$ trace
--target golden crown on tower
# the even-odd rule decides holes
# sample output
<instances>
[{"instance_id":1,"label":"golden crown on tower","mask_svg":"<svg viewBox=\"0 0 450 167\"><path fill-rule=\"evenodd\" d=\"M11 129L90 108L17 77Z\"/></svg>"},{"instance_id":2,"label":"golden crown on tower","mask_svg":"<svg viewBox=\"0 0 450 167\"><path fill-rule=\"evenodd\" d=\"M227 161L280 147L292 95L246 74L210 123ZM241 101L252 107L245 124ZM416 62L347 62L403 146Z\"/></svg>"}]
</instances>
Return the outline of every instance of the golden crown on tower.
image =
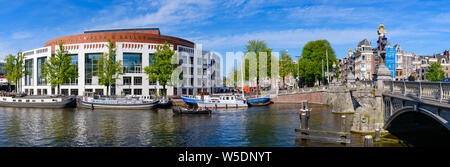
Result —
<instances>
[{"instance_id":1,"label":"golden crown on tower","mask_svg":"<svg viewBox=\"0 0 450 167\"><path fill-rule=\"evenodd\" d=\"M379 26L379 30L377 31L379 36L384 36L386 33L385 28L383 24L380 24Z\"/></svg>"}]
</instances>

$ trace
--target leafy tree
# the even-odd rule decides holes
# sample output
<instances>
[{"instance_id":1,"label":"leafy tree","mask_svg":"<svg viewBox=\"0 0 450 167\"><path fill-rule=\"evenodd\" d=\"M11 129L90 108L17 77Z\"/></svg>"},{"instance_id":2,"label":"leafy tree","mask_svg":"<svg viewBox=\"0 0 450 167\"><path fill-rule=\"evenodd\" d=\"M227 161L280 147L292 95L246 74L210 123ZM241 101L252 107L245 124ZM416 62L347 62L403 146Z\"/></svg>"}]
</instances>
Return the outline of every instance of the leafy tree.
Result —
<instances>
[{"instance_id":1,"label":"leafy tree","mask_svg":"<svg viewBox=\"0 0 450 167\"><path fill-rule=\"evenodd\" d=\"M440 62L435 62L431 63L426 74L426 76L427 80L432 81L439 81L445 78L445 73L443 69L443 67Z\"/></svg>"},{"instance_id":2,"label":"leafy tree","mask_svg":"<svg viewBox=\"0 0 450 167\"><path fill-rule=\"evenodd\" d=\"M315 63L308 59L299 58L299 76L301 85L313 86L313 84L317 78L317 74L321 75L318 73L314 70L316 68L312 65Z\"/></svg>"},{"instance_id":3,"label":"leafy tree","mask_svg":"<svg viewBox=\"0 0 450 167\"><path fill-rule=\"evenodd\" d=\"M112 84L114 84L116 80L116 79L120 77L118 76L123 74L123 70L122 72L123 67L120 61L116 61L116 49L113 43L108 39L108 53L104 53L99 57L97 65L97 71L95 75L97 76L99 80L99 84L103 85L107 87L107 96L109 96L111 92L110 88Z\"/></svg>"},{"instance_id":4,"label":"leafy tree","mask_svg":"<svg viewBox=\"0 0 450 167\"><path fill-rule=\"evenodd\" d=\"M259 89L260 78L259 74L260 68L266 68L267 70L267 75L270 79L271 77L271 55L272 49L268 48L266 43L265 42L265 41L254 40L250 40L246 46L245 48L246 56L248 53L252 53L252 52L256 54L256 66L257 64L256 70L257 74L256 75L257 86ZM262 52L266 52L267 54L267 65L261 65L260 67L259 61L260 55L259 53ZM247 60L245 63L245 79L247 80L251 79L249 77L249 63Z\"/></svg>"},{"instance_id":5,"label":"leafy tree","mask_svg":"<svg viewBox=\"0 0 450 167\"><path fill-rule=\"evenodd\" d=\"M11 54L9 54L5 59L6 62L4 67L2 69L7 71L6 76L7 79L9 83L14 83L16 86L16 92L17 94L19 85L18 83L21 78L25 75L27 75L27 71L24 70L24 60L25 56L20 52L15 56Z\"/></svg>"},{"instance_id":6,"label":"leafy tree","mask_svg":"<svg viewBox=\"0 0 450 167\"><path fill-rule=\"evenodd\" d=\"M155 59L154 59L152 64L151 65L144 68L144 73L146 73L149 77L148 79L153 82L154 82L158 81L162 86L163 84L163 90L166 90L166 84L170 82L172 77L172 74L177 67L181 65L177 63L173 63L173 59L176 58L175 51L174 51L170 49L170 46L166 41L161 50L158 48L154 55L155 55Z\"/></svg>"},{"instance_id":7,"label":"leafy tree","mask_svg":"<svg viewBox=\"0 0 450 167\"><path fill-rule=\"evenodd\" d=\"M45 63L42 67L43 75L46 79L51 85L53 87L57 87L57 94L60 94L60 85L71 79L74 79L78 77L78 73L76 69L76 66L71 65L71 57L66 53L68 52L64 49L62 41L60 42L58 46L59 49L56 50L56 54L51 56Z\"/></svg>"},{"instance_id":8,"label":"leafy tree","mask_svg":"<svg viewBox=\"0 0 450 167\"><path fill-rule=\"evenodd\" d=\"M302 63L299 67L302 72L303 77L307 77L303 81L307 82L308 85L312 85L317 79L321 79L324 75L322 72L322 59L324 66L324 72L326 72L327 66L326 51L328 51L328 67L330 71L334 68L332 66L333 62L337 62L336 58L335 53L330 44L327 40L318 40L314 41L310 41L304 46L300 60Z\"/></svg>"},{"instance_id":9,"label":"leafy tree","mask_svg":"<svg viewBox=\"0 0 450 167\"><path fill-rule=\"evenodd\" d=\"M279 63L279 74L281 78L282 76L283 82L283 88L285 85L285 77L286 77L290 74L294 75L294 70L296 69L293 62L291 58L288 54L287 52L282 52L281 55L281 59Z\"/></svg>"}]
</instances>

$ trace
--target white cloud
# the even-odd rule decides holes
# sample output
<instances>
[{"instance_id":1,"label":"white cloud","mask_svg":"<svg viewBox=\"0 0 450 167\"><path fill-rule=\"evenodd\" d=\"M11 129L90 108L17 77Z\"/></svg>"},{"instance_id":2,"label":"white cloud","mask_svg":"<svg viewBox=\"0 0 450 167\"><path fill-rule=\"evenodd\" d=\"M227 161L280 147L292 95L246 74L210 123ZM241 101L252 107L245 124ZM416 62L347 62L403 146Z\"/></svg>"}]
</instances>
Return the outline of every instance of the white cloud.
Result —
<instances>
[{"instance_id":1,"label":"white cloud","mask_svg":"<svg viewBox=\"0 0 450 167\"><path fill-rule=\"evenodd\" d=\"M156 2L148 2L146 1L138 3L132 3L132 6L136 7L127 8L121 7L122 5L114 7L119 10L112 14L113 19L108 20L116 20L109 24L104 26L108 27L115 27L119 26L124 27L149 26L158 25L158 26L165 25L176 25L189 24L199 22L203 20L212 16L212 8L213 2L204 0L172 0L174 1ZM133 14L138 5L140 10L140 11L144 13L136 14L131 16L128 14ZM142 7L144 4L148 4L149 8L146 9ZM105 10L102 14L106 14Z\"/></svg>"},{"instance_id":2,"label":"white cloud","mask_svg":"<svg viewBox=\"0 0 450 167\"><path fill-rule=\"evenodd\" d=\"M322 6L299 7L291 8L292 9L287 9L290 13L289 12L289 17L293 18L306 19L329 18L336 18L347 17L353 14L355 10L354 8L341 8L330 6L326 6L320 5Z\"/></svg>"},{"instance_id":3,"label":"white cloud","mask_svg":"<svg viewBox=\"0 0 450 167\"><path fill-rule=\"evenodd\" d=\"M24 39L32 37L32 34L29 32L16 32L12 34L11 37L13 39Z\"/></svg>"},{"instance_id":4,"label":"white cloud","mask_svg":"<svg viewBox=\"0 0 450 167\"><path fill-rule=\"evenodd\" d=\"M7 55L11 53L11 49L7 49L9 48L9 44L8 44L4 42L0 41L0 60L4 60L4 59Z\"/></svg>"},{"instance_id":5,"label":"white cloud","mask_svg":"<svg viewBox=\"0 0 450 167\"><path fill-rule=\"evenodd\" d=\"M200 39L195 42L201 43L207 48L212 48L219 49L233 47L245 46L248 40L263 40L267 42L270 47L277 48L295 48L305 44L309 41L315 40L326 39L332 44L338 44L336 45L347 44L351 44L356 43L361 40L368 37L375 36L376 30L368 29L355 30L351 29L344 30L322 29L290 29L292 30L274 31L269 31L252 33L238 34L230 36L220 37L216 37Z\"/></svg>"},{"instance_id":6,"label":"white cloud","mask_svg":"<svg viewBox=\"0 0 450 167\"><path fill-rule=\"evenodd\" d=\"M431 18L430 20L433 22L438 23L450 23L450 13L443 13L436 15L437 16Z\"/></svg>"},{"instance_id":7,"label":"white cloud","mask_svg":"<svg viewBox=\"0 0 450 167\"><path fill-rule=\"evenodd\" d=\"M204 48L219 49L224 49L236 47L241 47L245 46L249 40L264 40L272 48L298 48L310 41L317 40L326 39L333 45L345 45L356 46L358 42L364 39L372 40L376 40L377 36L377 28L372 29L293 29L278 31L268 31L249 33L238 34L226 36L203 37L197 38L192 38L196 43L203 44ZM435 34L427 31L420 31L413 29L393 29L388 32L388 39L408 38L423 37Z\"/></svg>"}]
</instances>

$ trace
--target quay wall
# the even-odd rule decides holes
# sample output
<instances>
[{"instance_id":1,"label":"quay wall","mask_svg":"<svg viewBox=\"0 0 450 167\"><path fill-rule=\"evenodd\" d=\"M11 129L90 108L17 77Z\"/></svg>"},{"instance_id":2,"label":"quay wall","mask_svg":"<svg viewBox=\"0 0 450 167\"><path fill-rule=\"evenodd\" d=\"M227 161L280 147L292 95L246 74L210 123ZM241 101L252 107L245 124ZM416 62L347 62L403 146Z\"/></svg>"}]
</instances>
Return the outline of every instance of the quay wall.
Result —
<instances>
[{"instance_id":1,"label":"quay wall","mask_svg":"<svg viewBox=\"0 0 450 167\"><path fill-rule=\"evenodd\" d=\"M271 100L273 103L286 104L290 103L293 104L301 103L301 101L306 100L308 100L308 103L320 104L324 104L323 101L323 92L319 91L320 92L311 92L295 94L283 95L278 95L277 97L271 98Z\"/></svg>"}]
</instances>

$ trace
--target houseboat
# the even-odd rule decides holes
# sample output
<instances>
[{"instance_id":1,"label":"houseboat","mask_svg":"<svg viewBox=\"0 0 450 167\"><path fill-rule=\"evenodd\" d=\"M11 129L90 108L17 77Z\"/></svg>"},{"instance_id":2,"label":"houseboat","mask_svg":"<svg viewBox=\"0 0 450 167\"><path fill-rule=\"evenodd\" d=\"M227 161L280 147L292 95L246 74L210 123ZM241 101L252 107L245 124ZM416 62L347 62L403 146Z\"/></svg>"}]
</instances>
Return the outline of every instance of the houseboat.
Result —
<instances>
[{"instance_id":1,"label":"houseboat","mask_svg":"<svg viewBox=\"0 0 450 167\"><path fill-rule=\"evenodd\" d=\"M207 98L205 98L203 102L198 102L197 105L200 108L210 108L214 109L219 108L247 108L248 106L245 100L236 96L237 95L222 95L218 96L210 96Z\"/></svg>"},{"instance_id":2,"label":"houseboat","mask_svg":"<svg viewBox=\"0 0 450 167\"><path fill-rule=\"evenodd\" d=\"M84 97L80 98L79 97L78 104L79 106L84 108L97 109L118 109L133 110L152 109L156 108L158 105L159 100L156 100L150 96L136 96L114 97L102 97L97 95L93 95L91 92L87 92Z\"/></svg>"},{"instance_id":3,"label":"houseboat","mask_svg":"<svg viewBox=\"0 0 450 167\"><path fill-rule=\"evenodd\" d=\"M67 97L53 96L26 96L22 97L12 96L1 96L0 99L0 106L5 107L16 107L37 108L72 108L76 107L76 97L74 96Z\"/></svg>"}]
</instances>

